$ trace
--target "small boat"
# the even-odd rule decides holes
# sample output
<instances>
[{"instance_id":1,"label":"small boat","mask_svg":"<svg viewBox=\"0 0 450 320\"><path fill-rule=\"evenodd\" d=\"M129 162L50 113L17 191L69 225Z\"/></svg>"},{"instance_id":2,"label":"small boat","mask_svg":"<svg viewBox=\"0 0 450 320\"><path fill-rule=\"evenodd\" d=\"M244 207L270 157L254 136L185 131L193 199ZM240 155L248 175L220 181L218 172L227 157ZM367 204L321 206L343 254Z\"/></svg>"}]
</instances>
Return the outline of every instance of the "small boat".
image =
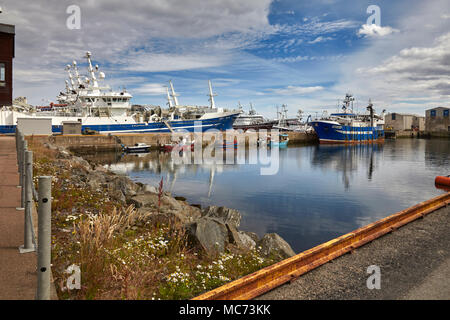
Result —
<instances>
[{"instance_id":1,"label":"small boat","mask_svg":"<svg viewBox=\"0 0 450 320\"><path fill-rule=\"evenodd\" d=\"M268 144L272 147L273 146L277 146L281 148L286 147L287 147L289 141L289 137L288 134L280 133L279 136L279 140L278 142L270 140L269 140Z\"/></svg>"},{"instance_id":2,"label":"small boat","mask_svg":"<svg viewBox=\"0 0 450 320\"><path fill-rule=\"evenodd\" d=\"M129 153L145 153L150 151L150 147L152 146L145 144L147 143L137 143L133 146L126 146L122 145L124 152Z\"/></svg>"},{"instance_id":3,"label":"small boat","mask_svg":"<svg viewBox=\"0 0 450 320\"><path fill-rule=\"evenodd\" d=\"M185 151L189 150L193 151L194 149L194 145L195 141L190 141L186 139L182 139L177 143L175 142L162 145L160 147L161 150L164 151L170 152L174 150L174 149L181 152L181 151Z\"/></svg>"}]
</instances>

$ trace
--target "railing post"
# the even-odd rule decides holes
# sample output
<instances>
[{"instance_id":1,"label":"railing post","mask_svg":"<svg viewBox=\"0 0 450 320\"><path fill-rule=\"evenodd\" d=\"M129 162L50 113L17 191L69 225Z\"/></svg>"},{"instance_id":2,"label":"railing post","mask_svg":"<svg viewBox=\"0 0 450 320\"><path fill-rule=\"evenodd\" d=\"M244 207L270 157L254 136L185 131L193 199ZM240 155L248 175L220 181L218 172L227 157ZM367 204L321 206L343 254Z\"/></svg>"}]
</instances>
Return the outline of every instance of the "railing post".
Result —
<instances>
[{"instance_id":1,"label":"railing post","mask_svg":"<svg viewBox=\"0 0 450 320\"><path fill-rule=\"evenodd\" d=\"M21 208L25 208L25 194L26 190L25 179L26 156L27 146L27 142L28 141L24 140L22 146L21 155L21 168L20 166L21 172L21 176L20 174L21 181L20 186L21 184Z\"/></svg>"},{"instance_id":2,"label":"railing post","mask_svg":"<svg viewBox=\"0 0 450 320\"><path fill-rule=\"evenodd\" d=\"M20 132L18 132L17 139L17 157L18 169L20 175L21 169L21 159L22 141L22 136ZM20 179L19 181L21 181Z\"/></svg>"},{"instance_id":3,"label":"railing post","mask_svg":"<svg viewBox=\"0 0 450 320\"><path fill-rule=\"evenodd\" d=\"M37 300L50 300L50 276L51 268L50 270L51 258L51 184L52 176L40 176L38 184L38 262L38 271Z\"/></svg>"},{"instance_id":4,"label":"railing post","mask_svg":"<svg viewBox=\"0 0 450 320\"><path fill-rule=\"evenodd\" d=\"M16 150L16 154L18 151L18 137L19 135L17 127L16 126L15 133L15 138Z\"/></svg>"},{"instance_id":5,"label":"railing post","mask_svg":"<svg viewBox=\"0 0 450 320\"><path fill-rule=\"evenodd\" d=\"M24 165L25 169L24 176L25 174L25 181L23 189L25 190L25 201L24 224L24 245L19 248L20 253L24 253L31 252L35 251L33 235L32 211L33 205L32 182L33 176L33 152L29 151L25 151L25 161Z\"/></svg>"}]
</instances>

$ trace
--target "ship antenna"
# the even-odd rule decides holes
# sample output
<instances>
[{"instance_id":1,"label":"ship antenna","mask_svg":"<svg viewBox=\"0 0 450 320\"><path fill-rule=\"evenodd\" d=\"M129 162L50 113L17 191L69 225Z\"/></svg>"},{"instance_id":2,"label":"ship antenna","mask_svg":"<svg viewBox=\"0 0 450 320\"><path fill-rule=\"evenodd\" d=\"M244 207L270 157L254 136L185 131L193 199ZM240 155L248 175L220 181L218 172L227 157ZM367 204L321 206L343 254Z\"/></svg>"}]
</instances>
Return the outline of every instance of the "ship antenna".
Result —
<instances>
[{"instance_id":1,"label":"ship antenna","mask_svg":"<svg viewBox=\"0 0 450 320\"><path fill-rule=\"evenodd\" d=\"M68 73L71 86L72 91L73 90L75 86L74 84L73 77L70 70L71 70L71 66L69 65L67 65L65 69L65 71L66 69Z\"/></svg>"},{"instance_id":2,"label":"ship antenna","mask_svg":"<svg viewBox=\"0 0 450 320\"><path fill-rule=\"evenodd\" d=\"M169 80L169 82L171 89L173 102L175 103L175 107L176 106L180 105L178 103L177 95L178 97L179 95L175 93L173 85L171 80Z\"/></svg>"},{"instance_id":3,"label":"ship antenna","mask_svg":"<svg viewBox=\"0 0 450 320\"><path fill-rule=\"evenodd\" d=\"M75 74L75 76L77 80L78 85L79 87L82 83L82 81L81 81L77 66L77 63L74 59L73 63L73 67Z\"/></svg>"},{"instance_id":4,"label":"ship antenna","mask_svg":"<svg viewBox=\"0 0 450 320\"><path fill-rule=\"evenodd\" d=\"M212 109L216 108L214 99L215 98L213 97L218 95L215 93L213 93L211 81L209 80L208 79L209 88L209 92L208 96L209 96L210 105L211 109Z\"/></svg>"},{"instance_id":5,"label":"ship antenna","mask_svg":"<svg viewBox=\"0 0 450 320\"><path fill-rule=\"evenodd\" d=\"M69 84L68 80L65 80L66 90L67 93L70 93L71 89L69 85Z\"/></svg>"}]
</instances>

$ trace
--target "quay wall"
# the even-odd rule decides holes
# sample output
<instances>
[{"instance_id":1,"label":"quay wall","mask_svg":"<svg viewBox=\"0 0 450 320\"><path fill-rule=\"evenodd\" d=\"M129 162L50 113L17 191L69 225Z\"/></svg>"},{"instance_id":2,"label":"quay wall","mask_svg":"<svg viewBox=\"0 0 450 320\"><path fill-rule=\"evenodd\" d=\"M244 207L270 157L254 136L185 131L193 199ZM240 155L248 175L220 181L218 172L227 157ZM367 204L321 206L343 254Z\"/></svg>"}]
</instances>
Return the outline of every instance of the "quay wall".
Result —
<instances>
[{"instance_id":1,"label":"quay wall","mask_svg":"<svg viewBox=\"0 0 450 320\"><path fill-rule=\"evenodd\" d=\"M27 139L35 139L42 142L49 141L54 144L68 149L74 151L85 153L121 151L120 143L130 147L138 143L145 143L156 149L161 145L172 142L172 133L146 133L144 134L125 134L103 135L60 135L44 136L42 135L28 136ZM288 132L289 138L289 144L301 144L318 143L318 139L315 133ZM211 141L211 137L207 137L207 133L203 133L203 146L205 146ZM193 133L190 137L194 138ZM248 143L248 137L245 142Z\"/></svg>"}]
</instances>

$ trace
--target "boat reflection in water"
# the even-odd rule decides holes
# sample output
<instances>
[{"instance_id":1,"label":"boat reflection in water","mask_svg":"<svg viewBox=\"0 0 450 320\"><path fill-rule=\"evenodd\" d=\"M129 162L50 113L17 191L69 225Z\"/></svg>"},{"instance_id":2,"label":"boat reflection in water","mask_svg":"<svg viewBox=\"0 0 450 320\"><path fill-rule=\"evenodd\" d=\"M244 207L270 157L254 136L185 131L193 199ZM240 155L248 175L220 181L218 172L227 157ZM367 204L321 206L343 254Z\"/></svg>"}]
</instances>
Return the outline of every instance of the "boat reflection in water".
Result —
<instances>
[{"instance_id":1,"label":"boat reflection in water","mask_svg":"<svg viewBox=\"0 0 450 320\"><path fill-rule=\"evenodd\" d=\"M311 160L312 165L323 169L336 171L342 173L342 182L345 188L349 188L352 175L360 169L364 168L367 174L367 178L370 182L376 169L377 158L376 154L383 151L383 144L360 144L358 145L319 145L314 149L313 156Z\"/></svg>"}]
</instances>

